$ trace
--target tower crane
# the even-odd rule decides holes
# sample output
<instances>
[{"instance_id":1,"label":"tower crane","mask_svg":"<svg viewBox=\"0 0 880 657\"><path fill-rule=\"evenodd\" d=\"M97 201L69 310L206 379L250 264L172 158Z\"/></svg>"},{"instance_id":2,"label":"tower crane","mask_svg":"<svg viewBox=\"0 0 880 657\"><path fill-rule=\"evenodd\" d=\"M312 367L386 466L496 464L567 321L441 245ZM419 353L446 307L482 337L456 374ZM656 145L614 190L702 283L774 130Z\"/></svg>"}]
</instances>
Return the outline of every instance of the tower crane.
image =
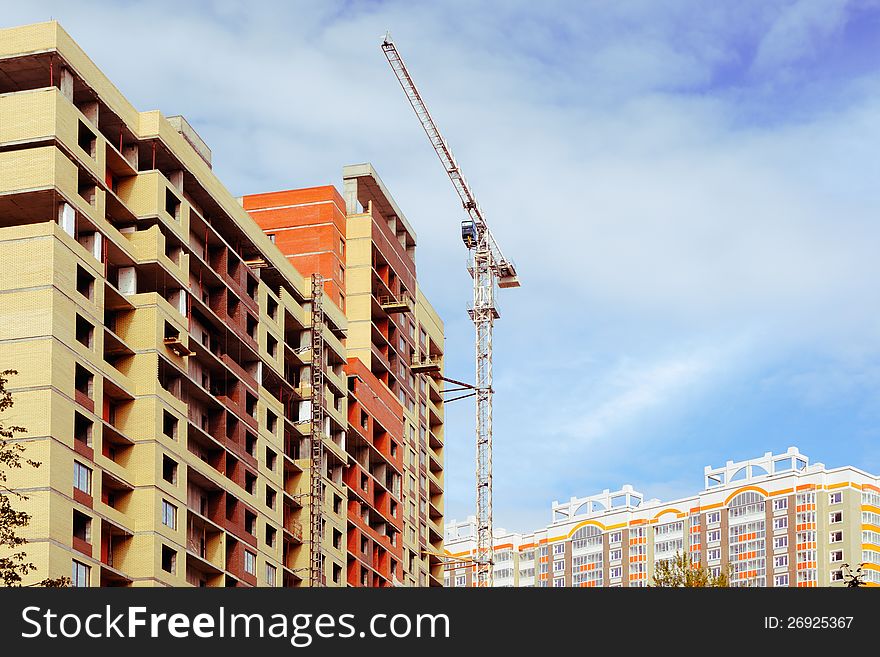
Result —
<instances>
[{"instance_id":1,"label":"tower crane","mask_svg":"<svg viewBox=\"0 0 880 657\"><path fill-rule=\"evenodd\" d=\"M476 401L476 496L477 544L475 557L477 587L491 587L493 582L492 477L492 366L493 356L492 337L494 320L501 318L495 303L495 288L511 288L521 286L514 264L503 255L494 238L473 193L453 155L417 89L390 35L386 33L381 46L386 57L462 202L467 218L461 222L461 237L469 252L468 270L473 279L473 302L468 311L475 326L476 338L476 379L474 388Z\"/></svg>"}]
</instances>

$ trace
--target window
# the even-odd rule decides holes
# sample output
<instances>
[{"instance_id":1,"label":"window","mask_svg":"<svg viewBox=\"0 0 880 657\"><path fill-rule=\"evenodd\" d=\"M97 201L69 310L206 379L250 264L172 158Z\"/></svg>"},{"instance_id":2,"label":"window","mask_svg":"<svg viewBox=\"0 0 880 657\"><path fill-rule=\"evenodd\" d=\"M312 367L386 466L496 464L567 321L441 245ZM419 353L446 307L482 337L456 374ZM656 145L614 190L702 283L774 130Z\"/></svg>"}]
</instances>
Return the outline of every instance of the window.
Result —
<instances>
[{"instance_id":1,"label":"window","mask_svg":"<svg viewBox=\"0 0 880 657\"><path fill-rule=\"evenodd\" d=\"M256 459L256 455L257 437L253 434L248 431L245 435L245 452ZM277 422L277 417L272 414L272 421L274 426L274 422ZM274 427L270 430L274 431Z\"/></svg>"},{"instance_id":2,"label":"window","mask_svg":"<svg viewBox=\"0 0 880 657\"><path fill-rule=\"evenodd\" d=\"M784 510L788 508L788 498L778 498L773 500L773 511L777 511Z\"/></svg>"},{"instance_id":3,"label":"window","mask_svg":"<svg viewBox=\"0 0 880 657\"><path fill-rule=\"evenodd\" d=\"M268 237L270 242L274 244L276 243L276 234L274 233L267 233L267 237Z\"/></svg>"},{"instance_id":4,"label":"window","mask_svg":"<svg viewBox=\"0 0 880 657\"><path fill-rule=\"evenodd\" d=\"M91 480L92 470L81 463L77 461L74 461L74 487L79 490L91 496Z\"/></svg>"},{"instance_id":5,"label":"window","mask_svg":"<svg viewBox=\"0 0 880 657\"><path fill-rule=\"evenodd\" d=\"M267 299L267 313L272 320L277 320L278 307L278 302L270 296Z\"/></svg>"},{"instance_id":6,"label":"window","mask_svg":"<svg viewBox=\"0 0 880 657\"><path fill-rule=\"evenodd\" d=\"M789 576L786 572L785 574L774 575L774 587L789 587Z\"/></svg>"},{"instance_id":7,"label":"window","mask_svg":"<svg viewBox=\"0 0 880 657\"><path fill-rule=\"evenodd\" d=\"M786 554L778 555L774 556L773 560L773 564L774 568L783 568L788 566L789 561L787 553Z\"/></svg>"},{"instance_id":8,"label":"window","mask_svg":"<svg viewBox=\"0 0 880 657\"><path fill-rule=\"evenodd\" d=\"M74 509L73 514L73 530L72 534L74 538L78 539L87 543L91 543L91 518L88 516Z\"/></svg>"},{"instance_id":9,"label":"window","mask_svg":"<svg viewBox=\"0 0 880 657\"><path fill-rule=\"evenodd\" d=\"M172 414L166 410L163 410L163 431L164 435L174 440L177 440L178 430L178 419Z\"/></svg>"},{"instance_id":10,"label":"window","mask_svg":"<svg viewBox=\"0 0 880 657\"><path fill-rule=\"evenodd\" d=\"M338 515L341 513L342 499L340 496L334 494L333 501L333 512Z\"/></svg>"},{"instance_id":11,"label":"window","mask_svg":"<svg viewBox=\"0 0 880 657\"><path fill-rule=\"evenodd\" d=\"M706 514L706 518L707 524L712 524L720 522L720 511L713 511Z\"/></svg>"},{"instance_id":12,"label":"window","mask_svg":"<svg viewBox=\"0 0 880 657\"><path fill-rule=\"evenodd\" d=\"M94 326L84 318L78 314L76 315L75 330L75 334L76 340L91 350L93 346Z\"/></svg>"},{"instance_id":13,"label":"window","mask_svg":"<svg viewBox=\"0 0 880 657\"><path fill-rule=\"evenodd\" d=\"M843 511L834 511L829 514L829 524L832 524L842 522L843 518Z\"/></svg>"},{"instance_id":14,"label":"window","mask_svg":"<svg viewBox=\"0 0 880 657\"><path fill-rule=\"evenodd\" d=\"M249 510L245 510L244 517L244 521L245 531L250 534L256 537L257 531L257 518L256 514Z\"/></svg>"},{"instance_id":15,"label":"window","mask_svg":"<svg viewBox=\"0 0 880 657\"><path fill-rule=\"evenodd\" d=\"M842 503L842 492L834 492L829 494L829 504L837 504Z\"/></svg>"},{"instance_id":16,"label":"window","mask_svg":"<svg viewBox=\"0 0 880 657\"><path fill-rule=\"evenodd\" d=\"M91 567L73 559L72 564L72 570L71 583L72 587L90 587L90 575Z\"/></svg>"},{"instance_id":17,"label":"window","mask_svg":"<svg viewBox=\"0 0 880 657\"><path fill-rule=\"evenodd\" d=\"M181 202L177 197L170 189L166 189L165 210L173 219L179 219Z\"/></svg>"},{"instance_id":18,"label":"window","mask_svg":"<svg viewBox=\"0 0 880 657\"><path fill-rule=\"evenodd\" d=\"M277 454L271 449L267 447L266 450L266 467L271 471L275 471L276 464Z\"/></svg>"},{"instance_id":19,"label":"window","mask_svg":"<svg viewBox=\"0 0 880 657\"><path fill-rule=\"evenodd\" d=\"M86 125L83 121L78 121L78 144L81 149L91 157L94 158L96 149L96 136Z\"/></svg>"},{"instance_id":20,"label":"window","mask_svg":"<svg viewBox=\"0 0 880 657\"><path fill-rule=\"evenodd\" d=\"M278 420L278 416L272 411L267 409L266 416L266 428L269 433L275 434L277 427Z\"/></svg>"},{"instance_id":21,"label":"window","mask_svg":"<svg viewBox=\"0 0 880 657\"><path fill-rule=\"evenodd\" d=\"M843 550L835 550L830 552L830 562L838 562L843 561Z\"/></svg>"},{"instance_id":22,"label":"window","mask_svg":"<svg viewBox=\"0 0 880 657\"><path fill-rule=\"evenodd\" d=\"M773 527L774 531L787 529L788 525L788 520L787 516L781 516L773 519Z\"/></svg>"},{"instance_id":23,"label":"window","mask_svg":"<svg viewBox=\"0 0 880 657\"><path fill-rule=\"evenodd\" d=\"M253 473L249 471L245 471L245 488L248 493L252 495L256 493L257 476Z\"/></svg>"},{"instance_id":24,"label":"window","mask_svg":"<svg viewBox=\"0 0 880 657\"><path fill-rule=\"evenodd\" d=\"M266 544L270 547L274 547L275 545L277 534L277 530L273 527L267 524L266 527L266 533L265 540Z\"/></svg>"},{"instance_id":25,"label":"window","mask_svg":"<svg viewBox=\"0 0 880 657\"><path fill-rule=\"evenodd\" d=\"M75 366L75 391L81 393L91 399L93 394L93 385L94 377L92 373L78 363Z\"/></svg>"},{"instance_id":26,"label":"window","mask_svg":"<svg viewBox=\"0 0 880 657\"><path fill-rule=\"evenodd\" d=\"M720 529L711 530L707 531L707 543L720 542L721 538L721 533Z\"/></svg>"},{"instance_id":27,"label":"window","mask_svg":"<svg viewBox=\"0 0 880 657\"><path fill-rule=\"evenodd\" d=\"M271 509L275 509L276 504L277 494L275 490L270 487L271 486L266 485L266 506Z\"/></svg>"},{"instance_id":28,"label":"window","mask_svg":"<svg viewBox=\"0 0 880 657\"><path fill-rule=\"evenodd\" d=\"M721 548L712 548L707 550L707 560L711 562L712 561L717 561L721 559Z\"/></svg>"},{"instance_id":29,"label":"window","mask_svg":"<svg viewBox=\"0 0 880 657\"><path fill-rule=\"evenodd\" d=\"M466 576L464 575L458 575L460 576L456 576L454 586L457 587L462 587L466 586Z\"/></svg>"},{"instance_id":30,"label":"window","mask_svg":"<svg viewBox=\"0 0 880 657\"><path fill-rule=\"evenodd\" d=\"M88 273L86 269L79 265L77 265L76 272L76 289L82 296L91 301L94 301L94 287L95 277Z\"/></svg>"},{"instance_id":31,"label":"window","mask_svg":"<svg viewBox=\"0 0 880 657\"><path fill-rule=\"evenodd\" d=\"M614 549L609 551L609 560L613 562L613 561L617 561L621 560L622 556L622 551L619 547L618 549Z\"/></svg>"},{"instance_id":32,"label":"window","mask_svg":"<svg viewBox=\"0 0 880 657\"><path fill-rule=\"evenodd\" d=\"M553 569L555 573L562 572L564 571L565 564L564 561L560 560L554 562Z\"/></svg>"},{"instance_id":33,"label":"window","mask_svg":"<svg viewBox=\"0 0 880 657\"><path fill-rule=\"evenodd\" d=\"M556 555L560 555L564 554L565 548L564 543L558 543L553 545L553 554Z\"/></svg>"},{"instance_id":34,"label":"window","mask_svg":"<svg viewBox=\"0 0 880 657\"><path fill-rule=\"evenodd\" d=\"M165 500L162 501L162 524L174 530L177 528L177 507Z\"/></svg>"},{"instance_id":35,"label":"window","mask_svg":"<svg viewBox=\"0 0 880 657\"><path fill-rule=\"evenodd\" d=\"M333 563L332 568L332 578L334 583L340 583L342 570L341 566L337 563Z\"/></svg>"},{"instance_id":36,"label":"window","mask_svg":"<svg viewBox=\"0 0 880 657\"><path fill-rule=\"evenodd\" d=\"M609 534L609 543L612 544L620 543L621 541L621 532L617 531L618 532L613 532Z\"/></svg>"},{"instance_id":37,"label":"window","mask_svg":"<svg viewBox=\"0 0 880 657\"><path fill-rule=\"evenodd\" d=\"M77 412L75 412L74 421L74 436L75 440L89 447L92 445L92 427L93 423L84 416Z\"/></svg>"},{"instance_id":38,"label":"window","mask_svg":"<svg viewBox=\"0 0 880 657\"><path fill-rule=\"evenodd\" d=\"M274 587L276 584L276 567L270 564L266 564L266 578L267 586Z\"/></svg>"},{"instance_id":39,"label":"window","mask_svg":"<svg viewBox=\"0 0 880 657\"><path fill-rule=\"evenodd\" d=\"M774 550L779 549L783 549L787 548L788 544L788 536L778 536L773 538L773 546Z\"/></svg>"},{"instance_id":40,"label":"window","mask_svg":"<svg viewBox=\"0 0 880 657\"><path fill-rule=\"evenodd\" d=\"M553 587L563 587L565 586L565 582L564 578L554 578L553 585Z\"/></svg>"},{"instance_id":41,"label":"window","mask_svg":"<svg viewBox=\"0 0 880 657\"><path fill-rule=\"evenodd\" d=\"M164 480L172 484L177 484L177 472L178 466L177 462L172 459L167 455L163 455L163 473L162 475Z\"/></svg>"},{"instance_id":42,"label":"window","mask_svg":"<svg viewBox=\"0 0 880 657\"><path fill-rule=\"evenodd\" d=\"M332 544L335 549L341 549L342 545L341 546L342 540L342 534L339 530L334 528L332 534Z\"/></svg>"},{"instance_id":43,"label":"window","mask_svg":"<svg viewBox=\"0 0 880 657\"><path fill-rule=\"evenodd\" d=\"M278 349L278 340L271 335L267 333L267 351L272 358L276 358Z\"/></svg>"},{"instance_id":44,"label":"window","mask_svg":"<svg viewBox=\"0 0 880 657\"><path fill-rule=\"evenodd\" d=\"M840 568L836 570L832 570L830 574L830 579L832 582L843 581L843 572Z\"/></svg>"},{"instance_id":45,"label":"window","mask_svg":"<svg viewBox=\"0 0 880 657\"><path fill-rule=\"evenodd\" d=\"M256 569L256 554L250 551L245 550L244 555L244 570L247 574L255 575Z\"/></svg>"},{"instance_id":46,"label":"window","mask_svg":"<svg viewBox=\"0 0 880 657\"><path fill-rule=\"evenodd\" d=\"M161 556L161 569L172 574L176 573L176 560L177 554L175 550L165 545L162 545Z\"/></svg>"},{"instance_id":47,"label":"window","mask_svg":"<svg viewBox=\"0 0 880 657\"><path fill-rule=\"evenodd\" d=\"M829 538L829 542L833 543L837 542L841 542L843 540L842 531L836 531L830 532Z\"/></svg>"}]
</instances>

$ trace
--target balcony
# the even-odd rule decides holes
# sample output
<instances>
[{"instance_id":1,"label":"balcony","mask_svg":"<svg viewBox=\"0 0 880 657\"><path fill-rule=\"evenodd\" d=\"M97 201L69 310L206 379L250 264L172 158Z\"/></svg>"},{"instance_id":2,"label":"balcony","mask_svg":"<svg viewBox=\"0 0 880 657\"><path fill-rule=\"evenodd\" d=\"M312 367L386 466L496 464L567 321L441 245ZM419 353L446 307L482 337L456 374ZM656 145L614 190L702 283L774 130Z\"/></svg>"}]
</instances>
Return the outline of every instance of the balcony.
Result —
<instances>
[{"instance_id":1,"label":"balcony","mask_svg":"<svg viewBox=\"0 0 880 657\"><path fill-rule=\"evenodd\" d=\"M411 371L415 374L428 374L442 371L441 370L442 362L442 356L429 356L422 357L422 359L414 358L411 364Z\"/></svg>"},{"instance_id":2,"label":"balcony","mask_svg":"<svg viewBox=\"0 0 880 657\"><path fill-rule=\"evenodd\" d=\"M414 311L414 303L411 297L407 294L397 295L385 295L379 296L379 303L383 311L388 314L411 313Z\"/></svg>"}]
</instances>

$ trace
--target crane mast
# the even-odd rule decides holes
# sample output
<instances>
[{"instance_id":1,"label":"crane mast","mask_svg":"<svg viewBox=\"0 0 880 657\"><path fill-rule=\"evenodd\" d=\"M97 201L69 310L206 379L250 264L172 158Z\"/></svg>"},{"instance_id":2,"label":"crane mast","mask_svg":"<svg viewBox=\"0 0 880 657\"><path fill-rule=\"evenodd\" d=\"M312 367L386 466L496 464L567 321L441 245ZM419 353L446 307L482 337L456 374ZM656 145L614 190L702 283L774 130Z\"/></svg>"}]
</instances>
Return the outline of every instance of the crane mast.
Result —
<instances>
[{"instance_id":1,"label":"crane mast","mask_svg":"<svg viewBox=\"0 0 880 657\"><path fill-rule=\"evenodd\" d=\"M462 224L462 238L471 255L468 269L473 279L473 303L468 312L475 326L476 366L476 500L477 542L475 558L476 568L476 583L478 587L491 587L493 582L492 459L492 370L493 350L492 341L494 320L500 317L495 302L495 288L519 287L519 281L514 264L505 258L491 233L480 208L449 147L430 114L390 36L386 34L381 48L457 192L468 217Z\"/></svg>"}]
</instances>

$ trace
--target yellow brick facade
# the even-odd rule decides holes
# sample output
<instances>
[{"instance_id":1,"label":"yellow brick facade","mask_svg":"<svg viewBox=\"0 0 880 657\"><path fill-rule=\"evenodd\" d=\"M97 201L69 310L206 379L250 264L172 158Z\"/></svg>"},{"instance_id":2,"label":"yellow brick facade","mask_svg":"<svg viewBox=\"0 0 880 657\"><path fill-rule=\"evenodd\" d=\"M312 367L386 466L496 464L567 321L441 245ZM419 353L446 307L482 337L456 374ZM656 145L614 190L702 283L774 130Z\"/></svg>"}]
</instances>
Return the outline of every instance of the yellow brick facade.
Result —
<instances>
[{"instance_id":1,"label":"yellow brick facade","mask_svg":"<svg viewBox=\"0 0 880 657\"><path fill-rule=\"evenodd\" d=\"M308 396L310 288L213 174L210 164L160 112L137 112L56 22L0 31L0 147L0 368L19 370L9 383L16 404L2 420L28 429L18 439L43 466L12 472L11 484L30 498L20 506L33 517L26 531L28 557L38 568L24 583L71 575L79 586L307 586L309 498L308 423L301 421ZM346 492L341 476L346 415L345 348L337 336L347 329L345 315L330 308L326 332L328 451L322 544L327 586L344 585ZM334 529L344 538L334 546Z\"/></svg>"}]
</instances>

